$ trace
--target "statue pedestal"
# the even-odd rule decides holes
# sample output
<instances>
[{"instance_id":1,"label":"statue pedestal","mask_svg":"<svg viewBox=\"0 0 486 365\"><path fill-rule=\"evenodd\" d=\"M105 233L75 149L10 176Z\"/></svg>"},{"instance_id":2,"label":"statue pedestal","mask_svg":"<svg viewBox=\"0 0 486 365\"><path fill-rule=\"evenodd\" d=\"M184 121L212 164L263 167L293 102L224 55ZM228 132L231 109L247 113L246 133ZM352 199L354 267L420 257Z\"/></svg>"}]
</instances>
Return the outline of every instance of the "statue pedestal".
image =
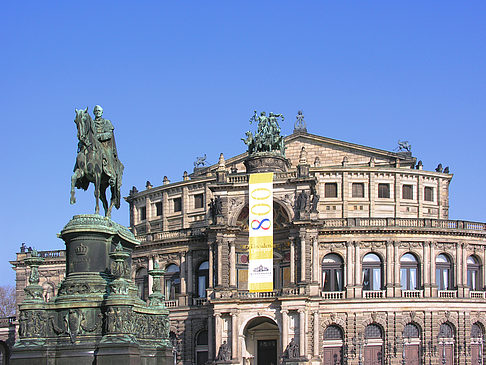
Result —
<instances>
[{"instance_id":1,"label":"statue pedestal","mask_svg":"<svg viewBox=\"0 0 486 365\"><path fill-rule=\"evenodd\" d=\"M268 152L259 152L249 156L244 162L246 168L246 172L249 173L277 172L286 172L290 167L290 161L286 158L279 154Z\"/></svg>"},{"instance_id":2,"label":"statue pedestal","mask_svg":"<svg viewBox=\"0 0 486 365\"><path fill-rule=\"evenodd\" d=\"M138 364L157 365L167 365L172 363L172 355L169 349L169 328L168 311L164 306L148 306L137 297L136 287L130 279L131 255L134 248L139 244L131 232L109 219L96 215L75 215L58 236L66 242L66 279L62 282L57 296L47 303L36 300L26 300L20 306L20 321L19 339L14 346L11 358L11 365L38 364L75 365L109 364L126 365Z\"/></svg>"}]
</instances>

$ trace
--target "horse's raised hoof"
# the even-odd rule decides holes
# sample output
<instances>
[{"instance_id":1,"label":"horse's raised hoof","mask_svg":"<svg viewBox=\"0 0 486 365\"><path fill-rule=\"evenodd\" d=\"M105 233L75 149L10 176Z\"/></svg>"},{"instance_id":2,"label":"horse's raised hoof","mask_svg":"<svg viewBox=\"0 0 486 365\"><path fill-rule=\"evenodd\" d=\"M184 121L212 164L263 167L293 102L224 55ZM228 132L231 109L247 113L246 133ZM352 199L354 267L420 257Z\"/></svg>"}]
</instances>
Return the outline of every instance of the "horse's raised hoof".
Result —
<instances>
[{"instance_id":1,"label":"horse's raised hoof","mask_svg":"<svg viewBox=\"0 0 486 365\"><path fill-rule=\"evenodd\" d=\"M76 198L73 196L71 196L70 200L70 204L75 204L76 202Z\"/></svg>"}]
</instances>

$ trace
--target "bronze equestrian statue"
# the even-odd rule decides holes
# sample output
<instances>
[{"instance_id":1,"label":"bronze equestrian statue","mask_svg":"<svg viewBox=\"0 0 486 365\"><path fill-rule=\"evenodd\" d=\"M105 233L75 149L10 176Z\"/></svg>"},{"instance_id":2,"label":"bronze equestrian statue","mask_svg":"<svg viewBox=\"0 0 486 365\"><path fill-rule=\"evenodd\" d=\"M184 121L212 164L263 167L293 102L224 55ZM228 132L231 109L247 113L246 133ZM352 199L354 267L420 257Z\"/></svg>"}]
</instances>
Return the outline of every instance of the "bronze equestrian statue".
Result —
<instances>
[{"instance_id":1,"label":"bronze equestrian statue","mask_svg":"<svg viewBox=\"0 0 486 365\"><path fill-rule=\"evenodd\" d=\"M110 217L113 206L119 209L121 200L121 195L120 191L124 166L118 159L118 156L113 132L114 128L112 124L109 120L102 118L103 109L98 105L94 109L95 120L92 119L88 112L88 108L81 110L76 109L76 115L75 122L77 127L78 149L74 171L71 180L71 194L70 203L74 204L76 201L74 188L87 190L90 182L94 184L94 191L96 203L95 213L99 215L99 199L101 199L106 217ZM111 197L109 206L106 197L106 189L110 187L111 193Z\"/></svg>"}]
</instances>

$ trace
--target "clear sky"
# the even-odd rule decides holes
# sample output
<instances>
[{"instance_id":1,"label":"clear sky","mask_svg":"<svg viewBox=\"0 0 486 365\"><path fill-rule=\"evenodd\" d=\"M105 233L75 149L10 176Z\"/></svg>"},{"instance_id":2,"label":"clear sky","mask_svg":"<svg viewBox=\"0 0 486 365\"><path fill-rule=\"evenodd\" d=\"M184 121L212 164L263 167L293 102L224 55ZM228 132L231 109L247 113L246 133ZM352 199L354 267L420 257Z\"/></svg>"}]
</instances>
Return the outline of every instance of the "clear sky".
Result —
<instances>
[{"instance_id":1,"label":"clear sky","mask_svg":"<svg viewBox=\"0 0 486 365\"><path fill-rule=\"evenodd\" d=\"M40 250L63 249L63 242L55 236L73 215L94 212L92 187L88 192L77 191L78 204L69 206L70 177L75 160L77 143L74 119L75 109L103 105L105 117L114 123L119 155L126 168L122 193L125 197L133 184L142 190L147 180L159 186L165 174L173 181L180 180L185 169L191 173L196 157L207 153L209 163L215 163L222 151L227 159L246 150L240 139L249 128L248 121L254 110L283 113L286 119L282 126L284 134L291 134L297 110L303 109L309 133L393 151L399 139L411 142L413 155L423 161L425 170L433 170L440 162L455 174L451 185L450 219L486 221L484 143L486 108L486 1L254 1L2 1L0 7L0 99L2 138L0 145L1 191L3 195L0 212L2 255L0 266L0 285L14 284L14 273L9 264L23 242ZM123 201L121 209L112 215L117 222L128 225L128 204Z\"/></svg>"}]
</instances>

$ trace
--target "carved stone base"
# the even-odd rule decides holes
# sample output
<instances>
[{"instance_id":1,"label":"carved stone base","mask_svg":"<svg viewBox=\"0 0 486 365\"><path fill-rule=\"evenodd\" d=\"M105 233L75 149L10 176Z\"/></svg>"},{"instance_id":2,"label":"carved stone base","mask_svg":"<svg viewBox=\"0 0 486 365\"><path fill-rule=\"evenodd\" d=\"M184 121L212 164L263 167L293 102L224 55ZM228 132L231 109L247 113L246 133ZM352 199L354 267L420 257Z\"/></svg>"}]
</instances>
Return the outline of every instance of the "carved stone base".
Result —
<instances>
[{"instance_id":1,"label":"carved stone base","mask_svg":"<svg viewBox=\"0 0 486 365\"><path fill-rule=\"evenodd\" d=\"M66 242L67 275L59 290L58 296L53 298L47 303L43 301L27 300L20 305L19 328L19 340L14 346L11 358L11 364L16 365L38 364L75 365L109 364L124 365L140 364L149 365L171 365L172 357L169 348L169 327L168 312L163 305L153 305L149 307L137 297L134 283L130 280L131 252L138 242L127 229L106 218L95 215L83 215L74 217L63 229L60 236Z\"/></svg>"},{"instance_id":2,"label":"carved stone base","mask_svg":"<svg viewBox=\"0 0 486 365\"><path fill-rule=\"evenodd\" d=\"M290 167L290 161L286 158L280 155L269 153L258 153L248 157L244 162L248 174L249 173L276 172L286 172Z\"/></svg>"}]
</instances>

